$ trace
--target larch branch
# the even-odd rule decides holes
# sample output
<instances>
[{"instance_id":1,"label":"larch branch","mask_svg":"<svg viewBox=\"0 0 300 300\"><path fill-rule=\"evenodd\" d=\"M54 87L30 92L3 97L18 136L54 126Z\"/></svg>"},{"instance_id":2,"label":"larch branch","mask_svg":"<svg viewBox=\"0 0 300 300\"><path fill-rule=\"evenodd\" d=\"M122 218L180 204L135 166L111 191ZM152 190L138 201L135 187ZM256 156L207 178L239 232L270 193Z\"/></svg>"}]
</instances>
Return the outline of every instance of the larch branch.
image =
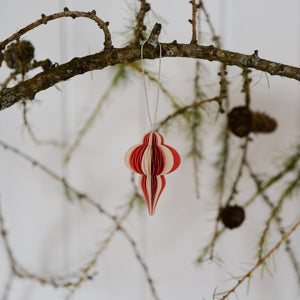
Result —
<instances>
[{"instance_id":1,"label":"larch branch","mask_svg":"<svg viewBox=\"0 0 300 300\"><path fill-rule=\"evenodd\" d=\"M40 73L32 78L19 83L13 87L1 90L0 95L0 109L3 110L20 101L26 99L32 100L38 92L45 90L62 81L65 81L77 75L83 74L90 71L103 69L109 66L140 60L140 46L132 45L122 48L105 49L101 52L83 57L76 57L67 63L55 66L46 71ZM243 68L251 68L272 74L295 79L300 81L300 68L270 61L258 57L257 52L252 55L247 55L220 49L213 46L205 46L190 44L179 44L175 41L172 43L161 43L162 49L162 57L171 57L194 58L202 59L212 61L218 61L227 65L236 66ZM144 47L144 59L155 59L159 57L159 47L154 43L147 43Z\"/></svg>"}]
</instances>

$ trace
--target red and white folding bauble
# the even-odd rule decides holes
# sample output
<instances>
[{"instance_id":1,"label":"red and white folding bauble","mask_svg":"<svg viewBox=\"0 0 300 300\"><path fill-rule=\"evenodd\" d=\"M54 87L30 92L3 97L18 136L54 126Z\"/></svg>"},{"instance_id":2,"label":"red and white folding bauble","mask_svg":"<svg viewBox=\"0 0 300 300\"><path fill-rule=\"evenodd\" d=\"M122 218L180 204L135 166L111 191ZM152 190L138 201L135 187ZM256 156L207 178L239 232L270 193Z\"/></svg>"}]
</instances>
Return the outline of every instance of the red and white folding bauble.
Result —
<instances>
[{"instance_id":1,"label":"red and white folding bauble","mask_svg":"<svg viewBox=\"0 0 300 300\"><path fill-rule=\"evenodd\" d=\"M136 145L130 148L125 155L125 162L128 168L141 175L139 180L139 184L142 190L148 207L149 214L154 215L156 206L159 198L164 188L166 183L164 175L173 172L179 167L181 160L177 151L173 148L165 144L162 135L156 132L150 132L144 136L142 144Z\"/></svg>"}]
</instances>

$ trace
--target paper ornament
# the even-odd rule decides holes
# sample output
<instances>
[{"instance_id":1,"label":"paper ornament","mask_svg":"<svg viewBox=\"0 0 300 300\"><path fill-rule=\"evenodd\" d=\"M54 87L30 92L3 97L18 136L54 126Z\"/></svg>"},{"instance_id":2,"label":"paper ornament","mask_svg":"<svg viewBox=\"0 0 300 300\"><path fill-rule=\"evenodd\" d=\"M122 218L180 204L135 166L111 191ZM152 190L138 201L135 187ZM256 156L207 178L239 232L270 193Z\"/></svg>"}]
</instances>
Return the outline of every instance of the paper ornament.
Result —
<instances>
[{"instance_id":1,"label":"paper ornament","mask_svg":"<svg viewBox=\"0 0 300 300\"><path fill-rule=\"evenodd\" d=\"M144 195L148 207L149 215L154 215L157 203L166 183L164 175L173 172L179 167L181 160L177 151L173 148L164 144L164 139L162 135L156 132L149 132L144 136L142 144L136 145L130 148L125 155L125 162L128 168L141 175L139 179L139 185Z\"/></svg>"}]
</instances>

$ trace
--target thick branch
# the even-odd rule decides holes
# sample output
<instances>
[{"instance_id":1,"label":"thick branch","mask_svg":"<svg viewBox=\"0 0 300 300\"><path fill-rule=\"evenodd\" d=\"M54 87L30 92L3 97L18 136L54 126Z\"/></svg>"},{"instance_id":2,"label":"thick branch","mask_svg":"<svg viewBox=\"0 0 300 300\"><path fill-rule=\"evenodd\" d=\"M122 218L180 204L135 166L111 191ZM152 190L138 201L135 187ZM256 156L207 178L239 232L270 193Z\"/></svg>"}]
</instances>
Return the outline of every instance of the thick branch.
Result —
<instances>
[{"instance_id":1,"label":"thick branch","mask_svg":"<svg viewBox=\"0 0 300 300\"><path fill-rule=\"evenodd\" d=\"M1 110L5 109L21 100L28 99L33 99L37 93L50 87L58 83L69 79L77 75L85 73L89 71L102 69L106 67L122 63L134 62L140 59L140 46L135 45L131 45L123 48L104 49L102 52L79 58L75 58L64 64L55 66L48 70L40 73L32 78L20 83L13 87L4 89L0 93L0 106ZM242 54L216 48L213 46L204 46L188 44L179 44L175 41L172 43L162 43L162 57L178 57L203 59L211 61L218 61L227 65L232 65L244 68L251 68L263 71L273 75L278 75L285 77L292 78L300 81L300 68L295 67L274 62L259 58L256 51L253 55ZM159 48L148 42L144 47L144 58L151 59L159 58Z\"/></svg>"}]
</instances>

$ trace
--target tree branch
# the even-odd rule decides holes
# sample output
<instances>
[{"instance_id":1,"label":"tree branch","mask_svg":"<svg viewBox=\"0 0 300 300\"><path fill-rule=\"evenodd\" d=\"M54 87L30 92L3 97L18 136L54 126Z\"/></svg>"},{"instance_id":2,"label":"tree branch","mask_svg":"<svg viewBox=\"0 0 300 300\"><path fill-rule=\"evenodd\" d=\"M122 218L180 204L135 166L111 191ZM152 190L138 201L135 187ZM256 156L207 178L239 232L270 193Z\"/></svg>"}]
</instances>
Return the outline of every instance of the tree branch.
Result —
<instances>
[{"instance_id":1,"label":"tree branch","mask_svg":"<svg viewBox=\"0 0 300 300\"><path fill-rule=\"evenodd\" d=\"M15 40L18 40L21 36L39 26L43 24L47 24L47 22L60 18L67 17L71 17L74 19L78 17L83 17L91 19L95 21L99 27L103 30L105 38L104 44L105 48L112 48L111 36L108 27L109 23L102 20L96 16L96 11L94 10L91 12L69 11L65 6L64 12L57 13L47 16L42 14L40 19L24 27L14 34L5 40L0 43L0 50L3 50L7 44Z\"/></svg>"},{"instance_id":2,"label":"tree branch","mask_svg":"<svg viewBox=\"0 0 300 300\"><path fill-rule=\"evenodd\" d=\"M272 253L278 249L281 245L297 228L300 224L300 220L299 220L288 233L284 235L280 241L260 260L257 263L253 268L240 279L238 281L236 285L223 296L221 300L224 300L228 298L230 294L232 294L245 280L246 279L251 276L254 271L266 261L266 259L270 257Z\"/></svg>"},{"instance_id":3,"label":"tree branch","mask_svg":"<svg viewBox=\"0 0 300 300\"><path fill-rule=\"evenodd\" d=\"M48 70L40 73L32 78L18 84L11 88L5 88L0 93L0 109L2 110L7 108L21 100L28 99L32 100L38 92L45 90L59 82L67 80L75 76L94 70L100 70L106 67L122 63L134 62L140 59L140 46L131 45L123 48L104 49L102 52L79 58L74 58L70 61L64 64L54 66ZM216 48L213 46L204 46L188 44L179 44L175 41L172 43L162 43L162 57L173 57L196 58L212 61L218 61L228 65L232 65L240 67L252 68L266 72L272 75L279 75L285 77L292 78L300 81L300 68L273 62L258 57L257 53L250 55L242 54ZM154 43L147 43L144 47L144 59L154 59L159 57L159 50Z\"/></svg>"},{"instance_id":4,"label":"tree branch","mask_svg":"<svg viewBox=\"0 0 300 300\"><path fill-rule=\"evenodd\" d=\"M145 274L145 276L155 300L160 300L154 287L153 281L150 275L149 270L141 256L137 247L136 243L126 229L121 223L127 216L127 212L119 219L114 215L113 215L105 209L97 201L93 199L88 195L81 192L74 187L69 184L64 178L57 174L46 166L18 149L5 143L2 141L0 141L0 146L8 150L29 162L34 166L36 166L41 170L50 176L54 180L62 183L67 189L73 193L80 199L88 203L93 207L101 214L105 215L109 219L115 224L115 229L111 232L112 236L114 230L121 232L126 239L127 239L133 250L137 260L140 264ZM1 218L1 209L0 211L0 232L6 244L5 244L10 261L15 263L15 260L8 242L5 238L5 230L3 230L3 218ZM30 279L34 279L42 283L49 283L53 285L57 284L52 280L47 280L35 275L28 272L23 268L21 268L22 272L26 274L26 277ZM100 251L99 255L102 253ZM10 265L14 265L13 263ZM17 275L20 273L16 273Z\"/></svg>"}]
</instances>

